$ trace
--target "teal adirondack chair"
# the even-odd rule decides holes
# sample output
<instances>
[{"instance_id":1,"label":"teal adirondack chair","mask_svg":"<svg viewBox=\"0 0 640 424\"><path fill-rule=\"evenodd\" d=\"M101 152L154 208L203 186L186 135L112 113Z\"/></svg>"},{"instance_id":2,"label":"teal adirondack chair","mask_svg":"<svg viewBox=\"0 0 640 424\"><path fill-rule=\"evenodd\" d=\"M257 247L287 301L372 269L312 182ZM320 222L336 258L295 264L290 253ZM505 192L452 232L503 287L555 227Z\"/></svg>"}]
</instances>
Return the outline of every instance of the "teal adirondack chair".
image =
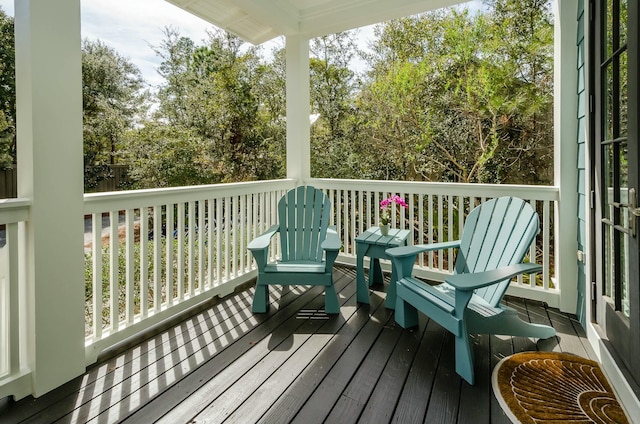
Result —
<instances>
[{"instance_id":1,"label":"teal adirondack chair","mask_svg":"<svg viewBox=\"0 0 640 424\"><path fill-rule=\"evenodd\" d=\"M248 247L256 260L258 274L252 309L254 313L265 313L269 307L269 285L312 285L325 286L325 312L329 314L340 313L337 295L333 282L333 266L342 245L339 237L334 228L328 226L331 210L331 201L322 191L311 186L300 186L287 192L278 202L278 224L274 225L258 237L251 241ZM281 259L273 263L268 262L270 239L278 233L280 234Z\"/></svg>"},{"instance_id":2,"label":"teal adirondack chair","mask_svg":"<svg viewBox=\"0 0 640 424\"><path fill-rule=\"evenodd\" d=\"M519 318L516 311L500 303L513 276L538 272L543 268L537 264L521 263L539 230L539 217L529 204L520 199L511 197L502 197L488 201L472 210L465 222L461 239L456 241L394 248L386 251L398 273L395 319L404 329L418 325L418 310L433 319L455 336L456 372L470 384L474 384L473 360L469 334L491 334L543 338L555 336L556 332L552 327L525 322ZM412 270L419 253L451 248L458 248L454 274L446 278L444 283L432 286L412 277Z\"/></svg>"}]
</instances>

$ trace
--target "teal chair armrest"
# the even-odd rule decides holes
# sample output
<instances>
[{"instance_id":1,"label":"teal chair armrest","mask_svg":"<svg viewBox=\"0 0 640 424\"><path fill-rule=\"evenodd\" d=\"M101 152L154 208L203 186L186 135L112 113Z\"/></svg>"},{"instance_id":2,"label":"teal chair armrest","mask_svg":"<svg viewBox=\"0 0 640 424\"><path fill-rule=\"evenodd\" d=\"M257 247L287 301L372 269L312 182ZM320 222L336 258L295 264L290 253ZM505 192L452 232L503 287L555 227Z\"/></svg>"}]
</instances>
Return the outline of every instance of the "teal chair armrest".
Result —
<instances>
[{"instance_id":1,"label":"teal chair armrest","mask_svg":"<svg viewBox=\"0 0 640 424\"><path fill-rule=\"evenodd\" d=\"M384 252L391 257L396 257L400 258L405 257L412 256L416 257L419 253L429 252L428 251L442 250L452 248L458 248L460 244L460 240L454 240L454 241L435 243L425 244L406 246L397 247L388 249Z\"/></svg>"},{"instance_id":2,"label":"teal chair armrest","mask_svg":"<svg viewBox=\"0 0 640 424\"><path fill-rule=\"evenodd\" d=\"M396 270L398 279L400 279L411 276L414 264L415 264L418 254L430 251L447 249L452 248L457 248L461 245L459 240L454 241L417 245L396 247L388 249L385 252L391 259Z\"/></svg>"},{"instance_id":3,"label":"teal chair armrest","mask_svg":"<svg viewBox=\"0 0 640 424\"><path fill-rule=\"evenodd\" d=\"M325 239L322 243L321 246L325 253L326 266L326 270L331 270L336 259L342 246L342 244L337 232L334 227L328 227L327 230L327 234Z\"/></svg>"},{"instance_id":4,"label":"teal chair armrest","mask_svg":"<svg viewBox=\"0 0 640 424\"><path fill-rule=\"evenodd\" d=\"M251 252L257 264L258 270L264 270L266 266L268 261L269 251L269 247L271 239L279 230L279 225L273 225L266 231L259 236L252 240L247 247Z\"/></svg>"},{"instance_id":5,"label":"teal chair armrest","mask_svg":"<svg viewBox=\"0 0 640 424\"><path fill-rule=\"evenodd\" d=\"M338 251L341 249L342 245L341 241L334 227L328 227L325 240L321 244L322 249L326 251Z\"/></svg>"},{"instance_id":6,"label":"teal chair armrest","mask_svg":"<svg viewBox=\"0 0 640 424\"><path fill-rule=\"evenodd\" d=\"M452 275L445 278L446 282L458 290L467 291L472 291L480 288L485 287L504 280L510 279L520 274L535 273L542 271L542 266L537 264L527 263L520 263L512 265L478 273L458 274Z\"/></svg>"},{"instance_id":7,"label":"teal chair armrest","mask_svg":"<svg viewBox=\"0 0 640 424\"><path fill-rule=\"evenodd\" d=\"M267 230L259 236L255 238L251 241L247 247L250 251L258 250L262 250L269 247L270 242L271 238L279 231L279 226L277 224L272 226Z\"/></svg>"}]
</instances>

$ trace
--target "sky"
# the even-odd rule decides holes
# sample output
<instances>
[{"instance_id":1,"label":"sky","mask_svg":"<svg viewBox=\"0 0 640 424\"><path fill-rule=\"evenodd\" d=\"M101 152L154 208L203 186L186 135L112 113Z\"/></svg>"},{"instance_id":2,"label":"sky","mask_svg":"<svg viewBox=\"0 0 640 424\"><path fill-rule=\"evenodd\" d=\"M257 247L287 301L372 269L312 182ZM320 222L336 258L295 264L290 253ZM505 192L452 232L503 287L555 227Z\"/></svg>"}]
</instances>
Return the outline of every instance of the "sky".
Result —
<instances>
[{"instance_id":1,"label":"sky","mask_svg":"<svg viewBox=\"0 0 640 424\"><path fill-rule=\"evenodd\" d=\"M81 0L81 34L83 38L98 39L115 49L118 53L130 59L141 71L146 81L155 87L162 81L156 70L159 64L159 59L155 54L150 46L158 46L164 37L163 29L168 26L178 28L181 34L190 38L199 44L207 38L207 29L214 28L211 24L163 0ZM9 15L14 16L14 0L0 0L0 6Z\"/></svg>"},{"instance_id":2,"label":"sky","mask_svg":"<svg viewBox=\"0 0 640 424\"><path fill-rule=\"evenodd\" d=\"M208 38L207 30L212 29L213 25L163 0L81 0L81 37L93 40L98 39L115 49L119 54L127 58L140 69L144 78L151 87L157 87L163 81L156 70L160 64L160 60L153 51L152 46L159 46L164 37L163 29L168 26L176 27L182 35L190 38L198 45ZM373 36L373 25L359 30L358 43L361 50L367 50L367 41ZM263 54L267 55L276 46L284 46L284 40L280 38L263 44ZM14 16L14 0L0 0L0 6L9 15ZM363 61L357 61L351 65L357 71L361 71L364 67Z\"/></svg>"}]
</instances>

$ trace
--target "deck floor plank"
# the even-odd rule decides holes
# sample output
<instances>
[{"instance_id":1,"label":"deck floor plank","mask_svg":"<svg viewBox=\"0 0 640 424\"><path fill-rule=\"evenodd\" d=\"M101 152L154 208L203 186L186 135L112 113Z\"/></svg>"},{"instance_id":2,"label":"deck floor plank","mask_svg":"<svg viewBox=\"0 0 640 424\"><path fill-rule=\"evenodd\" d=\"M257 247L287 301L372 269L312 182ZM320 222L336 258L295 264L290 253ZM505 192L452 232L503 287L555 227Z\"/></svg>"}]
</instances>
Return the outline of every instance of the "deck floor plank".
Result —
<instances>
[{"instance_id":1,"label":"deck floor plank","mask_svg":"<svg viewBox=\"0 0 640 424\"><path fill-rule=\"evenodd\" d=\"M224 371L236 360L247 353L246 361L250 362L258 351L251 348L297 314L297 312L315 299L323 297L322 287L315 287L296 297L294 301L277 310L273 307L265 314L258 314L265 317L261 326L255 326L226 345L219 355L211 355L204 364L199 368L197 373L192 373L154 398L145 408L145 410L128 417L127 422L144 424L159 419L169 412L178 413L183 410L196 414L200 408L208 406L209 398L214 394L217 389L208 383L212 377ZM336 281L336 286L340 288L349 284L348 280L342 279ZM176 410L173 405L182 404L182 408ZM297 293L296 289L292 289L290 293ZM208 393L213 389L214 393Z\"/></svg>"},{"instance_id":2,"label":"deck floor plank","mask_svg":"<svg viewBox=\"0 0 640 424\"><path fill-rule=\"evenodd\" d=\"M316 333L320 331L336 333L345 322L334 317L326 320L316 319L303 319L289 320L284 324L276 329L270 336L263 339L252 348L253 357L248 359L246 354L206 384L216 388L217 397L209 392L207 397L210 403L196 415L192 420L181 420L170 414L159 422L173 423L187 421L195 423L215 423L224 421L256 391L303 346ZM322 309L324 305L324 297L316 297L313 302L308 305L310 309ZM351 285L340 292L347 295L340 297L350 299L355 295L355 291ZM230 371L235 375L230 377Z\"/></svg>"},{"instance_id":3,"label":"deck floor plank","mask_svg":"<svg viewBox=\"0 0 640 424\"><path fill-rule=\"evenodd\" d=\"M460 406L457 421L460 423L472 423L477 424L490 423L490 409L486 406L490 404L491 396L491 375L492 371L490 346L491 336L485 334L473 336L473 348L475 371L475 385L461 384Z\"/></svg>"},{"instance_id":4,"label":"deck floor plank","mask_svg":"<svg viewBox=\"0 0 640 424\"><path fill-rule=\"evenodd\" d=\"M343 392L326 419L327 422L339 422L343 424L356 423L374 389L402 334L402 327L396 326L394 322L390 321L383 328L378 338L360 365L357 371Z\"/></svg>"},{"instance_id":5,"label":"deck floor plank","mask_svg":"<svg viewBox=\"0 0 640 424\"><path fill-rule=\"evenodd\" d=\"M462 378L455 372L455 339L452 334L447 332L444 338L440 360L437 367L432 392L424 422L429 423L452 424L457 423L457 417L460 399L460 387L463 383Z\"/></svg>"},{"instance_id":6,"label":"deck floor plank","mask_svg":"<svg viewBox=\"0 0 640 424\"><path fill-rule=\"evenodd\" d=\"M413 330L403 331L400 339L393 352L364 409L359 421L363 423L382 422L390 422L406 381L408 377L412 363L417 359L416 355L421 342L422 337L427 327L423 326Z\"/></svg>"},{"instance_id":7,"label":"deck floor plank","mask_svg":"<svg viewBox=\"0 0 640 424\"><path fill-rule=\"evenodd\" d=\"M339 315L329 317L322 313L324 297L322 288L296 287L271 289L272 308L265 314L252 314L250 308L253 290L249 289L215 302L147 339L111 352L111 357L89 368L86 374L37 399L30 398L10 403L0 413L2 423L153 423L318 423L322 422L369 423L469 422L499 424L509 422L492 393L490 380L493 368L500 359L513 353L529 350L552 350L570 352L593 359L594 354L576 317L562 313L539 302L507 297L504 302L514 308L523 320L554 325L559 337L537 342L529 338L480 335L472 336L476 385L470 386L455 373L454 338L440 326L421 314L418 328L404 330L395 324L392 312L384 307L386 284L370 288L370 306L357 303L355 297L355 272L352 268L336 267L335 278L341 309Z\"/></svg>"},{"instance_id":8,"label":"deck floor plank","mask_svg":"<svg viewBox=\"0 0 640 424\"><path fill-rule=\"evenodd\" d=\"M205 339L195 338L196 342L183 344L181 339L173 339L172 346L168 348L163 345L159 359L156 363L137 372L129 379L113 386L102 394L102 401L89 403L74 411L70 415L74 421L85 422L95 419L100 415L110 417L109 419L101 418L99 422L119 422L167 389L181 381L194 370L201 366L221 352L225 352L228 346L235 345L237 341L245 337L251 337L255 330L264 330L276 326L281 322L286 322L290 315L282 316L280 321L273 319L276 315L265 317L258 317L248 320L249 324L236 326L230 333L225 333L225 337L213 339L206 332L201 336ZM318 290L309 290L285 307L289 314L295 314L295 310L305 305L309 298L307 293L313 297L321 295ZM118 412L113 416L113 410Z\"/></svg>"},{"instance_id":9,"label":"deck floor plank","mask_svg":"<svg viewBox=\"0 0 640 424\"><path fill-rule=\"evenodd\" d=\"M312 367L307 367L286 390L281 397L271 404L259 422L265 424L277 422L282 423L290 422L302 407L331 370L336 361L341 357L361 330L370 320L375 313L382 305L384 299L378 296L373 296L370 305L358 305L358 310L353 321L341 331L321 353L316 359Z\"/></svg>"},{"instance_id":10,"label":"deck floor plank","mask_svg":"<svg viewBox=\"0 0 640 424\"><path fill-rule=\"evenodd\" d=\"M446 330L434 321L420 315L420 323L419 328L425 328L421 344L415 357L392 419L392 423L423 423L428 406L431 400L434 379L442 351Z\"/></svg>"},{"instance_id":11,"label":"deck floor plank","mask_svg":"<svg viewBox=\"0 0 640 424\"><path fill-rule=\"evenodd\" d=\"M305 424L324 421L327 415L341 396L344 390L380 334L383 328L393 315L390 311L384 308L378 308L372 316L328 373L317 387L292 421L294 423Z\"/></svg>"}]
</instances>

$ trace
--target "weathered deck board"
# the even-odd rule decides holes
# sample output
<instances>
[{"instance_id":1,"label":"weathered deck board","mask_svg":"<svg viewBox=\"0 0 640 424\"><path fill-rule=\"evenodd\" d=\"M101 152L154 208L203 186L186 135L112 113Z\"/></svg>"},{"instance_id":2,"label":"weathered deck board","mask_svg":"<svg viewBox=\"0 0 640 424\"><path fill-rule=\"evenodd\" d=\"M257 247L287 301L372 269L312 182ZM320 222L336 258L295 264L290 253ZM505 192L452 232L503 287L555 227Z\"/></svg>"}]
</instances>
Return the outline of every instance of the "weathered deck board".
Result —
<instances>
[{"instance_id":1,"label":"weathered deck board","mask_svg":"<svg viewBox=\"0 0 640 424\"><path fill-rule=\"evenodd\" d=\"M292 287L272 291L272 308L266 314L254 315L250 312L252 293L249 289L220 301L194 315L90 368L85 375L38 399L29 398L7 405L0 413L0 423L92 422L163 423L311 423L330 422L353 423L384 422L405 423L439 422L509 423L494 397L490 382L492 369L499 360L515 352L534 349L566 351L593 358L593 353L577 320L537 302L508 297L504 300L526 320L555 325L559 337L535 343L532 339L482 335L473 337L476 377L476 385L470 386L455 373L453 337L434 322L421 315L419 328L404 330L395 324L392 312L384 308L384 292L378 287L371 291L371 305L357 304L355 297L355 271L349 268L338 268L335 273L341 308L339 316L326 316L322 311L324 299L322 288Z\"/></svg>"}]
</instances>

